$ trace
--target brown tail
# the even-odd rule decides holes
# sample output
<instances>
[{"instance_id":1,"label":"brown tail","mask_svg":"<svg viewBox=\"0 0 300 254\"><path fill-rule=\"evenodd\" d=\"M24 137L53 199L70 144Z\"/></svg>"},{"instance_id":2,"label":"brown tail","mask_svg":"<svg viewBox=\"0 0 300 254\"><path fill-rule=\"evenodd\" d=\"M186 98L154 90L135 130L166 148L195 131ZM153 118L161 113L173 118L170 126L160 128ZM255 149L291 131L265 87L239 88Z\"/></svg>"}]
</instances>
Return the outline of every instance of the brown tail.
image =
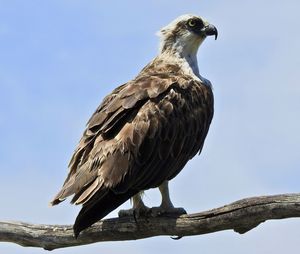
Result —
<instances>
[{"instance_id":1,"label":"brown tail","mask_svg":"<svg viewBox=\"0 0 300 254\"><path fill-rule=\"evenodd\" d=\"M129 191L125 193L117 194L110 190L105 191L107 192L100 191L93 196L88 202L84 204L77 217L73 227L75 238L77 238L81 231L87 228L104 217L112 211L118 207L126 201L131 197L137 193L136 191Z\"/></svg>"}]
</instances>

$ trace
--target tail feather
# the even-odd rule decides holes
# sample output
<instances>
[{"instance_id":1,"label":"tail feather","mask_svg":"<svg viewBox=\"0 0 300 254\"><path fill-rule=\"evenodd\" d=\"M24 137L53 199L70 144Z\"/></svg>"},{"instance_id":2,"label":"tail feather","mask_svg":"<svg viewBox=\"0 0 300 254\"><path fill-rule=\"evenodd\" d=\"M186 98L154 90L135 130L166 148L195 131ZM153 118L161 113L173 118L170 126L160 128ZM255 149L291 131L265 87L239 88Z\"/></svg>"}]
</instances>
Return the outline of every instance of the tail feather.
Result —
<instances>
[{"instance_id":1,"label":"tail feather","mask_svg":"<svg viewBox=\"0 0 300 254\"><path fill-rule=\"evenodd\" d=\"M62 194L62 189L53 199L53 200L49 202L49 206L53 206L58 204L64 201L66 198L61 198Z\"/></svg>"},{"instance_id":2,"label":"tail feather","mask_svg":"<svg viewBox=\"0 0 300 254\"><path fill-rule=\"evenodd\" d=\"M125 202L131 197L137 193L134 191L129 191L125 193L116 194L111 190L107 190L104 192L99 190L88 202L84 204L77 217L73 227L75 238L77 238L81 231L87 228L101 219Z\"/></svg>"}]
</instances>

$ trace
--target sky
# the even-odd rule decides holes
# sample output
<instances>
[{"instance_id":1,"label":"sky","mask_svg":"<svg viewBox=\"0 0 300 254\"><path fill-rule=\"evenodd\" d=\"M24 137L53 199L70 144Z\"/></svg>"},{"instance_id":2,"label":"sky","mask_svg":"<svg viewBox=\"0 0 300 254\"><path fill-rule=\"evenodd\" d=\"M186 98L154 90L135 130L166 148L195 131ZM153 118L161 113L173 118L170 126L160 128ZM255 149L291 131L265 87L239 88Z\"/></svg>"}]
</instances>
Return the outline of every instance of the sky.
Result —
<instances>
[{"instance_id":1,"label":"sky","mask_svg":"<svg viewBox=\"0 0 300 254\"><path fill-rule=\"evenodd\" d=\"M0 220L13 220L46 224L72 224L80 208L66 202L50 209L47 204L60 188L66 176L68 162L90 116L106 94L116 87L132 79L158 52L158 39L155 33L179 15L193 13L202 16L218 28L219 36L217 42L208 37L199 50L198 59L200 73L213 83L215 98L215 115L202 154L194 158L170 184L171 197L175 206L183 206L189 213L202 211L223 205L245 197L299 192L300 115L300 98L299 69L300 64L299 1L259 0L198 1L192 0L139 1L135 0L118 1L48 0L0 0L0 197L1 201ZM85 246L56 250L55 253L146 253L169 251L173 253L212 253L235 254L296 252L298 248L300 219L289 219L277 221L269 221L243 235L229 231L184 238L176 242L165 236L135 241L98 243ZM25 248L9 243L0 243L0 253L23 254L45 253L42 249ZM148 190L144 199L147 205L158 205L160 201L158 190ZM115 210L108 217L117 216ZM121 208L130 208L128 202Z\"/></svg>"}]
</instances>

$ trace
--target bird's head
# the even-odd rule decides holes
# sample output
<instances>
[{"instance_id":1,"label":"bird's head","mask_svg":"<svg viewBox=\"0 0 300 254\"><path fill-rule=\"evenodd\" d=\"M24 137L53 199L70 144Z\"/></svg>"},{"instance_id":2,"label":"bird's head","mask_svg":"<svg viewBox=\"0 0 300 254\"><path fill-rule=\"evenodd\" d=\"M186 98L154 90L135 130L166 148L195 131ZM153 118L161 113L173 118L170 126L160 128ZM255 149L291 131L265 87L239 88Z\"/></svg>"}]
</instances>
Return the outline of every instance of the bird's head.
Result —
<instances>
[{"instance_id":1,"label":"bird's head","mask_svg":"<svg viewBox=\"0 0 300 254\"><path fill-rule=\"evenodd\" d=\"M168 51L185 55L188 54L196 55L198 49L200 45L204 40L208 36L214 35L217 40L218 32L216 27L209 23L201 17L191 14L187 14L179 17L166 26L162 28L158 34L161 38L161 42L160 49L161 53Z\"/></svg>"}]
</instances>

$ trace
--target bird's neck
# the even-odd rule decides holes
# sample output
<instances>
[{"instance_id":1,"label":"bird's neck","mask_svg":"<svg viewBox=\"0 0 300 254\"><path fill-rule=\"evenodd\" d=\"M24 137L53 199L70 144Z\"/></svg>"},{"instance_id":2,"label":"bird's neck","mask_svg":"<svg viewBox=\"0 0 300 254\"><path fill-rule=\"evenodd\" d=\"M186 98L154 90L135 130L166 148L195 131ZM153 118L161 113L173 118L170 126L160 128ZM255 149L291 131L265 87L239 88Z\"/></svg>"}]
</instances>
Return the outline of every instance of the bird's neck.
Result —
<instances>
[{"instance_id":1,"label":"bird's neck","mask_svg":"<svg viewBox=\"0 0 300 254\"><path fill-rule=\"evenodd\" d=\"M192 77L200 79L201 76L200 76L197 59L197 50L176 50L172 49L170 50L166 50L160 54L159 58L163 59L165 63L170 64L176 64L180 66L183 73Z\"/></svg>"}]
</instances>

